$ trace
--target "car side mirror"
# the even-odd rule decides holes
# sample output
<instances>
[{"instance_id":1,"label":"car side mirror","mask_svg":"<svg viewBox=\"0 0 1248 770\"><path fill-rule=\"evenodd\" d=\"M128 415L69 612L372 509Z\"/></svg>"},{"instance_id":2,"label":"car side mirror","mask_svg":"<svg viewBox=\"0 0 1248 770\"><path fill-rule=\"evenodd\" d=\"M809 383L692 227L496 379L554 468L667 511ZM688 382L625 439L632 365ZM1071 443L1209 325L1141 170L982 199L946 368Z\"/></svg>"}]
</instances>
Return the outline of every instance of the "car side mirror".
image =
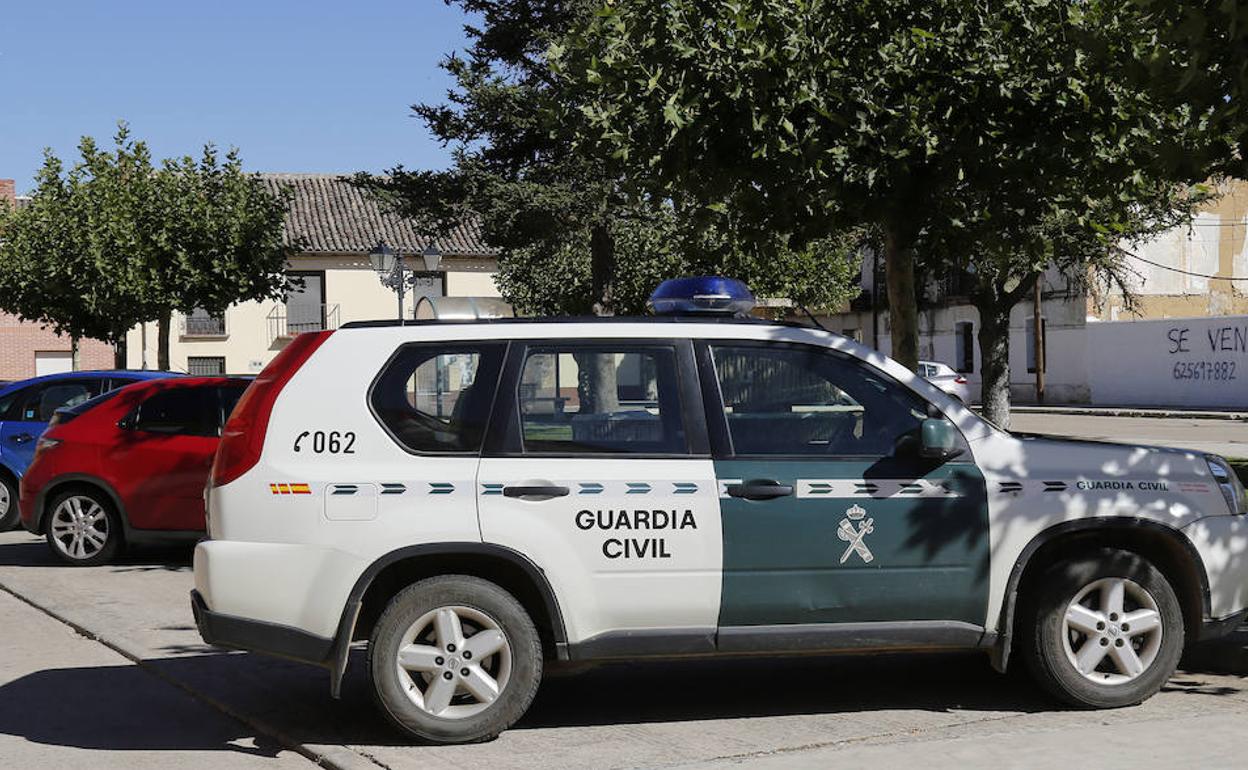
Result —
<instances>
[{"instance_id":1,"label":"car side mirror","mask_svg":"<svg viewBox=\"0 0 1248 770\"><path fill-rule=\"evenodd\" d=\"M941 460L948 460L960 455L963 451L958 442L958 431L951 421L945 418L926 418L921 425L921 431L920 456L926 459Z\"/></svg>"}]
</instances>

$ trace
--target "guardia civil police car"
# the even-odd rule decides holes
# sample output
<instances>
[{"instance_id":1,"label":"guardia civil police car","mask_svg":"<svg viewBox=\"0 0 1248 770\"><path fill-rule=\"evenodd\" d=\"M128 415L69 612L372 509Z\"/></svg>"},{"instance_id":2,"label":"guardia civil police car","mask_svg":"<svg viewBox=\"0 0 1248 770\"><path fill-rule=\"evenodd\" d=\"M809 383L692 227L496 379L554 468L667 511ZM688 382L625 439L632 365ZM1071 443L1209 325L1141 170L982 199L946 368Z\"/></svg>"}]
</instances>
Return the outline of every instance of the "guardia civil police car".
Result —
<instances>
[{"instance_id":1,"label":"guardia civil police car","mask_svg":"<svg viewBox=\"0 0 1248 770\"><path fill-rule=\"evenodd\" d=\"M1173 672L1185 643L1228 631L1248 610L1248 496L1222 459L1190 452L1011 435L978 418L956 400L881 354L824 330L705 313L748 307L748 291L731 281L702 279L664 284L652 299L659 316L645 318L357 324L297 337L251 385L228 423L212 472L207 539L196 548L194 611L206 642L286 656L326 666L336 695L352 641L368 639L368 671L380 710L408 733L435 742L468 742L495 736L526 712L547 663L648 657L857 651L980 649L1002 670L1014 653L1055 696L1082 707L1121 707L1151 697Z\"/></svg>"}]
</instances>

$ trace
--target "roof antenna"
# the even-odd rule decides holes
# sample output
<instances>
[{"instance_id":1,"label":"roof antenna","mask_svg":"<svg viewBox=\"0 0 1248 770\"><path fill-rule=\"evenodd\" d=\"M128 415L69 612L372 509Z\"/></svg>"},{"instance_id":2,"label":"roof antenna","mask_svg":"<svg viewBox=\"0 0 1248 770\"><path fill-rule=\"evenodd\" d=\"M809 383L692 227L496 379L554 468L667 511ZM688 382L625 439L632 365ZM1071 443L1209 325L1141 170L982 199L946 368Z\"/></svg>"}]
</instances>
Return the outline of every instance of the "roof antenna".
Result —
<instances>
[{"instance_id":1,"label":"roof antenna","mask_svg":"<svg viewBox=\"0 0 1248 770\"><path fill-rule=\"evenodd\" d=\"M830 330L817 320L815 316L806 305L799 305L802 311L806 314L813 325L814 326L826 332L830 332Z\"/></svg>"}]
</instances>

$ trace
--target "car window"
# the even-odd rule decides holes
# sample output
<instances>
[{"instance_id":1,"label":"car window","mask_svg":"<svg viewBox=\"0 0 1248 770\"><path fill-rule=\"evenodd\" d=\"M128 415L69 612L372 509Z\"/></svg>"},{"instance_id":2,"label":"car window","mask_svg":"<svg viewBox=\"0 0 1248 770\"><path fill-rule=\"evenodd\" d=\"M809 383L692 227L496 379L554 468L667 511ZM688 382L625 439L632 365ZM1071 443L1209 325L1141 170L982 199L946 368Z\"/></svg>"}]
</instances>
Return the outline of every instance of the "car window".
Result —
<instances>
[{"instance_id":1,"label":"car window","mask_svg":"<svg viewBox=\"0 0 1248 770\"><path fill-rule=\"evenodd\" d=\"M475 453L480 451L506 347L501 343L417 344L405 345L389 362L372 388L370 399L375 415L395 440L410 451L421 453Z\"/></svg>"},{"instance_id":2,"label":"car window","mask_svg":"<svg viewBox=\"0 0 1248 770\"><path fill-rule=\"evenodd\" d=\"M19 404L23 399L29 389L19 389L0 397L0 420L14 420L19 419L20 415Z\"/></svg>"},{"instance_id":3,"label":"car window","mask_svg":"<svg viewBox=\"0 0 1248 770\"><path fill-rule=\"evenodd\" d=\"M524 453L564 453L685 454L688 450L681 412L675 350L667 347L632 349L609 344L569 348L529 348L518 385L517 399Z\"/></svg>"},{"instance_id":4,"label":"car window","mask_svg":"<svg viewBox=\"0 0 1248 770\"><path fill-rule=\"evenodd\" d=\"M48 422L58 408L76 406L87 401L100 393L102 384L98 379L71 380L67 379L49 382L27 390L24 401L17 419L25 421Z\"/></svg>"},{"instance_id":5,"label":"car window","mask_svg":"<svg viewBox=\"0 0 1248 770\"><path fill-rule=\"evenodd\" d=\"M159 391L140 404L133 422L135 429L146 432L175 435L218 436L217 399L215 389L210 387L176 387Z\"/></svg>"},{"instance_id":6,"label":"car window","mask_svg":"<svg viewBox=\"0 0 1248 770\"><path fill-rule=\"evenodd\" d=\"M868 367L825 349L809 346L778 347L743 344L711 344L711 352L735 455L815 455L890 456L906 441L917 441L927 403L900 385Z\"/></svg>"},{"instance_id":7,"label":"car window","mask_svg":"<svg viewBox=\"0 0 1248 770\"><path fill-rule=\"evenodd\" d=\"M247 383L239 383L219 387L220 411L220 425L224 426L237 403L241 398L248 385Z\"/></svg>"}]
</instances>

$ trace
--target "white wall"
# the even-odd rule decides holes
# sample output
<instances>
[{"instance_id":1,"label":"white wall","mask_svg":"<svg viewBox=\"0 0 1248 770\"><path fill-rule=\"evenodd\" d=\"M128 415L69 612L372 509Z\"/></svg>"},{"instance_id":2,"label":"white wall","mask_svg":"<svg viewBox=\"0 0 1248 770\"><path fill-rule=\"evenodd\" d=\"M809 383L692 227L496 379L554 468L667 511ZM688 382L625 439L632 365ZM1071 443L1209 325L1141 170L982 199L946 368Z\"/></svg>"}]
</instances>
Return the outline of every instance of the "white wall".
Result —
<instances>
[{"instance_id":1,"label":"white wall","mask_svg":"<svg viewBox=\"0 0 1248 770\"><path fill-rule=\"evenodd\" d=\"M282 313L283 303L275 301L239 303L225 312L226 335L219 337L189 337L181 335L181 318L173 317L170 344L170 366L175 371L185 372L189 357L225 357L226 372L233 374L258 373L285 345L289 338L275 338L270 327L269 314L275 310ZM289 268L294 271L324 271L325 305L337 308L336 323L395 318L398 314L397 295L382 284L366 259L360 255L296 256ZM494 260L446 257L439 268L447 274L446 288L448 296L499 296L493 278L496 267ZM157 368L157 323L146 324L146 358L142 346L143 330L138 326L127 335L127 363L130 368ZM405 298L404 317L414 318L415 297L409 292ZM419 259L411 259L408 268L420 270Z\"/></svg>"},{"instance_id":2,"label":"white wall","mask_svg":"<svg viewBox=\"0 0 1248 770\"><path fill-rule=\"evenodd\" d=\"M1087 327L1088 379L1094 403L1205 408L1248 408L1248 315L1222 317L1103 323L1090 323Z\"/></svg>"}]
</instances>

